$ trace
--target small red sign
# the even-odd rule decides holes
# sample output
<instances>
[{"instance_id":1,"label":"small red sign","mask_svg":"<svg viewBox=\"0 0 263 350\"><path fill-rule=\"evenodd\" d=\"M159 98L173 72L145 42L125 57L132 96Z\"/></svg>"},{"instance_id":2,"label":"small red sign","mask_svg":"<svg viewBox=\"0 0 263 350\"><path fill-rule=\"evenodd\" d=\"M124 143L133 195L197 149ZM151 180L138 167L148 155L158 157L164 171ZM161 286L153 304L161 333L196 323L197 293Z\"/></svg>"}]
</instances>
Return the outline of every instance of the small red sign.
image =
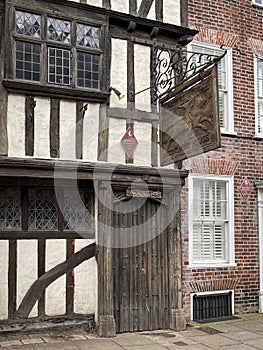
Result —
<instances>
[{"instance_id":1,"label":"small red sign","mask_svg":"<svg viewBox=\"0 0 263 350\"><path fill-rule=\"evenodd\" d=\"M130 157L132 156L137 146L138 142L134 134L132 129L129 127L124 135L121 140L121 143L124 150L127 156Z\"/></svg>"},{"instance_id":2,"label":"small red sign","mask_svg":"<svg viewBox=\"0 0 263 350\"><path fill-rule=\"evenodd\" d=\"M239 189L241 193L245 200L246 202L247 200L250 195L252 191L252 186L250 182L247 178L245 178L242 183Z\"/></svg>"}]
</instances>

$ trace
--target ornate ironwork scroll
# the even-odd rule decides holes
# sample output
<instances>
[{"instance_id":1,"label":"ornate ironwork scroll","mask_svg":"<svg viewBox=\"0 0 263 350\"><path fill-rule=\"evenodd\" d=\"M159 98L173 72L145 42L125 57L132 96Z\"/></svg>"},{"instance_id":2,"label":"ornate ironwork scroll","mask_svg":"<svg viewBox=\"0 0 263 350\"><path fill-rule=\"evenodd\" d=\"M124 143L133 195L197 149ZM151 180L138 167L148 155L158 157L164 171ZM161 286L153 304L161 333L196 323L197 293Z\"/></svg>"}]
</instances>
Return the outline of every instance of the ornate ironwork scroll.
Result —
<instances>
[{"instance_id":1,"label":"ornate ironwork scroll","mask_svg":"<svg viewBox=\"0 0 263 350\"><path fill-rule=\"evenodd\" d=\"M168 49L155 45L152 49L152 82L152 101L154 102L168 91L169 91L191 78L201 71L207 68L217 62L225 56L226 50L224 51L223 55L219 56L205 53L191 52L181 48ZM141 93L139 91L135 94Z\"/></svg>"}]
</instances>

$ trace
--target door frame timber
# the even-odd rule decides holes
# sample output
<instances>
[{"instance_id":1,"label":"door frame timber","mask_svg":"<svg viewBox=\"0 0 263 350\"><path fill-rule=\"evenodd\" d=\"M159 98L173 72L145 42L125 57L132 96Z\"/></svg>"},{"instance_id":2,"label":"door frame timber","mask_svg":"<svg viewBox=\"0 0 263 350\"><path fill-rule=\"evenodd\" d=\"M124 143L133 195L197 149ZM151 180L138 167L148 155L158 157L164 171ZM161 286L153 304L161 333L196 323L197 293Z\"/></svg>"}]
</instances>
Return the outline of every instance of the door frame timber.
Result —
<instances>
[{"instance_id":1,"label":"door frame timber","mask_svg":"<svg viewBox=\"0 0 263 350\"><path fill-rule=\"evenodd\" d=\"M98 225L98 238L99 240L97 253L98 271L98 309L99 335L102 337L111 337L116 335L116 325L114 317L114 304L113 295L114 291L113 260L112 235L112 224L113 210L110 205L106 206L102 203L113 203L113 191L119 191L129 189L135 179L126 172L121 179L108 181L104 180L98 182L98 192L99 196L102 200L98 202L98 213L102 226ZM168 250L167 254L169 283L168 285L169 303L169 328L175 330L180 331L186 329L186 319L183 310L182 281L182 260L181 234L180 221L181 217L180 212L180 197L182 186L187 175L184 171L176 170L172 172L179 174L179 181L174 178L174 183L170 182L168 184L149 177L148 178L140 174L136 180L146 179L148 190L157 190L161 191L166 199L167 213L167 219L170 224L166 228L168 239Z\"/></svg>"}]
</instances>

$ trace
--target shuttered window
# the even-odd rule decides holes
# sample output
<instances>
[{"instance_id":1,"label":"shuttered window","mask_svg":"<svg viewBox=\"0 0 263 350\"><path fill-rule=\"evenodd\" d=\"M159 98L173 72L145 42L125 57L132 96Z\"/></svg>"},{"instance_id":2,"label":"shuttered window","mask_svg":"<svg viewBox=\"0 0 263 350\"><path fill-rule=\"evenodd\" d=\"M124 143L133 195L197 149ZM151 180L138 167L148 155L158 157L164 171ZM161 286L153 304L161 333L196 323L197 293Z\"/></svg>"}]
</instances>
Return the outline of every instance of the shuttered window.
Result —
<instances>
[{"instance_id":1,"label":"shuttered window","mask_svg":"<svg viewBox=\"0 0 263 350\"><path fill-rule=\"evenodd\" d=\"M227 180L204 178L192 178L192 186L189 187L192 192L190 198L191 202L190 208L192 208L190 216L191 218L190 226L191 238L191 259L192 263L203 263L207 262L214 263L228 263L231 255L229 250L232 243L232 225L231 221L233 218L230 209L229 181Z\"/></svg>"},{"instance_id":2,"label":"shuttered window","mask_svg":"<svg viewBox=\"0 0 263 350\"><path fill-rule=\"evenodd\" d=\"M257 60L256 65L256 84L255 88L256 92L256 134L262 134L263 136L263 60Z\"/></svg>"},{"instance_id":3,"label":"shuttered window","mask_svg":"<svg viewBox=\"0 0 263 350\"><path fill-rule=\"evenodd\" d=\"M221 59L218 65L218 75L219 97L219 110L220 124L222 132L229 132L233 131L233 99L232 92L233 88L232 81L232 56L231 49L228 49L225 57ZM216 47L209 45L204 46L202 43L191 44L191 51L197 53L203 54L200 59L200 56L193 55L192 58L195 64L203 64L211 60L215 57L221 56L225 52L220 47Z\"/></svg>"}]
</instances>

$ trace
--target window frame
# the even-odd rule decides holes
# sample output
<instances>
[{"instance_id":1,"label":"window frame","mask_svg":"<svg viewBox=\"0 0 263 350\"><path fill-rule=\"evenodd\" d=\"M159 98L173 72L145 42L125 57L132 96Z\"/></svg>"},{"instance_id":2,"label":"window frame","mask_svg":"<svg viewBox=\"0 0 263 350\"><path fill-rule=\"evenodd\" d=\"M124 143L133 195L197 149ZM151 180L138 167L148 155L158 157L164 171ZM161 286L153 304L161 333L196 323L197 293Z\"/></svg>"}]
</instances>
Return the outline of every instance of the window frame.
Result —
<instances>
[{"instance_id":1,"label":"window frame","mask_svg":"<svg viewBox=\"0 0 263 350\"><path fill-rule=\"evenodd\" d=\"M40 2L39 5L33 6L31 8L12 5L12 21L10 21L10 35L7 39L10 43L11 50L8 50L12 56L10 63L10 68L6 68L3 84L10 90L24 89L26 91L37 91L49 95L62 95L82 97L83 96L93 99L104 100L110 95L107 89L106 74L103 73L109 68L105 57L108 51L107 45L106 34L108 31L108 24L106 16L99 16L95 15L85 16L85 12L79 10L79 14L75 13L69 18L67 6L61 8L61 14L55 15ZM41 46L40 65L40 81L27 80L16 78L16 40L25 43L38 44ZM48 80L48 47L70 50L70 68L71 72L70 85L50 83ZM77 52L82 52L97 55L99 62L99 76L98 87L88 87L78 86L77 77ZM16 11L26 12L41 16L41 33L40 38L20 34L16 33ZM48 17L55 18L71 22L71 42L68 44L48 39L47 28L47 23ZM99 48L78 45L76 34L77 23L93 27L99 28ZM92 81L91 86L94 86Z\"/></svg>"},{"instance_id":2,"label":"window frame","mask_svg":"<svg viewBox=\"0 0 263 350\"><path fill-rule=\"evenodd\" d=\"M262 138L263 138L263 129L262 127L262 132L259 131L259 120L258 105L259 101L258 92L258 85L259 87L258 80L258 61L262 61L262 65L263 63L263 59L260 60L255 54L254 56L254 94L255 112L255 137ZM263 101L263 98L262 99Z\"/></svg>"},{"instance_id":3,"label":"window frame","mask_svg":"<svg viewBox=\"0 0 263 350\"><path fill-rule=\"evenodd\" d=\"M227 50L227 54L222 58L225 62L226 70L226 86L227 102L227 106L226 110L227 118L225 118L225 127L220 127L221 133L224 134L236 134L234 130L234 122L233 99L233 65L232 52L232 48L228 47L223 47ZM222 55L224 52L219 45L213 44L198 41L194 41L189 44L189 50L193 53L193 46L196 47L198 53L198 47L201 50L209 50L222 51Z\"/></svg>"},{"instance_id":4,"label":"window frame","mask_svg":"<svg viewBox=\"0 0 263 350\"><path fill-rule=\"evenodd\" d=\"M91 225L85 230L77 228L76 229L70 228L71 229L66 228L63 213L63 199L64 197L63 192L65 191L76 190L74 185L67 184L56 187L43 183L44 184L38 184L34 186L26 184L16 185L9 184L5 185L1 185L1 189L20 190L20 201L21 205L20 209L21 217L21 228L15 229L0 229L0 239L27 239L52 238L61 239L86 238L90 239L95 238L95 227L94 220L91 220ZM45 190L52 191L56 200L57 214L57 225L56 229L31 229L29 226L29 190ZM94 217L94 191L92 187L88 186L80 186L78 191L88 193L90 196L90 208L91 216Z\"/></svg>"},{"instance_id":5,"label":"window frame","mask_svg":"<svg viewBox=\"0 0 263 350\"><path fill-rule=\"evenodd\" d=\"M188 178L188 219L189 241L189 268L200 268L232 266L236 266L235 261L235 253L234 230L234 177L226 175L197 174L191 174ZM193 215L194 185L194 180L197 179L201 180L216 181L222 181L226 182L226 192L227 206L226 210L228 219L227 229L226 244L226 259L221 261L194 261L193 254L193 226L194 222Z\"/></svg>"}]
</instances>

